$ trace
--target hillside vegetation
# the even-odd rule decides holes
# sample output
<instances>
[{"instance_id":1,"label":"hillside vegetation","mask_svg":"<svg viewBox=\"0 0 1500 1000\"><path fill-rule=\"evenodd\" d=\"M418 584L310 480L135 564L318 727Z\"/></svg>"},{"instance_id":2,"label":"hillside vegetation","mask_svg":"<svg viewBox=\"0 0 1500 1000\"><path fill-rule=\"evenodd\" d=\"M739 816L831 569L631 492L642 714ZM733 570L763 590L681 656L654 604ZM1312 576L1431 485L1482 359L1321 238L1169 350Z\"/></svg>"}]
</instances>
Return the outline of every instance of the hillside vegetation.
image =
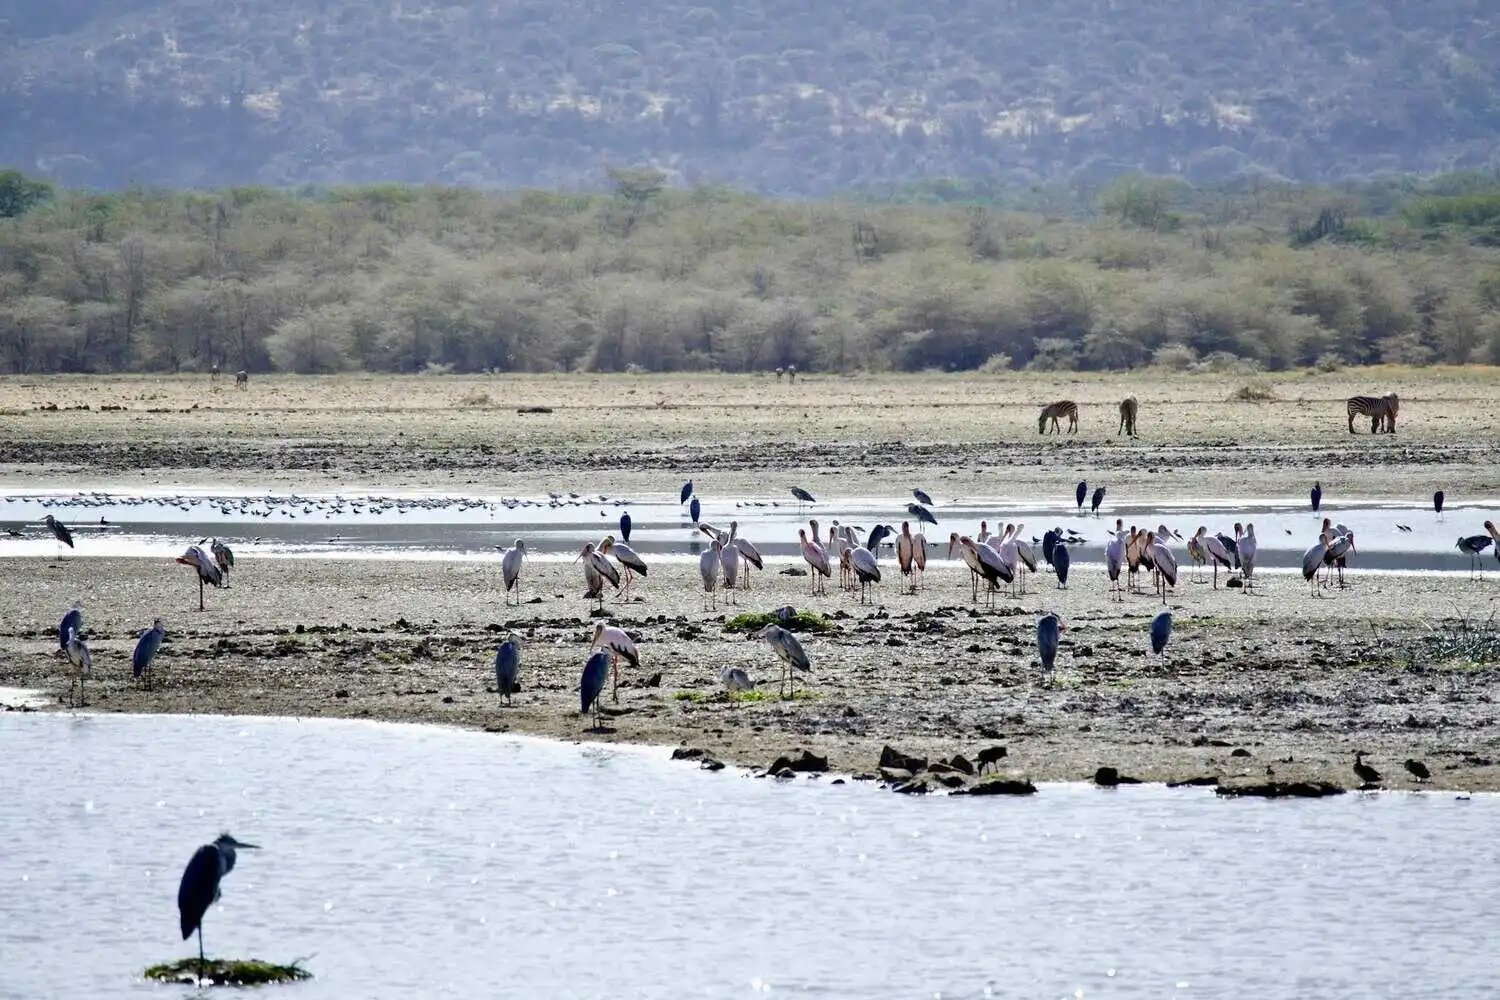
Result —
<instances>
[{"instance_id":1,"label":"hillside vegetation","mask_svg":"<svg viewBox=\"0 0 1500 1000\"><path fill-rule=\"evenodd\" d=\"M1255 171L1304 182L1494 166L1500 127L1500 6L1484 0L1364 3L1357 0L1281 0L1236 4L1194 0L954 0L936 5L899 0L823 4L768 0L501 0L486 4L367 0L0 0L0 160L72 185L116 187L127 183L187 187L402 181L577 189L601 184L601 163L652 163L678 184L721 183L764 193L816 195L923 179L982 176L1024 185L1056 180L1092 185L1134 170L1204 183Z\"/></svg>"},{"instance_id":2,"label":"hillside vegetation","mask_svg":"<svg viewBox=\"0 0 1500 1000\"><path fill-rule=\"evenodd\" d=\"M204 370L211 365L302 372L464 370L748 370L791 364L821 370L1084 369L1241 364L1269 369L1368 363L1500 362L1500 182L1466 174L1341 191L1261 184L1201 190L1173 181L1130 176L1104 190L1087 219L1067 219L1043 192L1029 205L774 201L706 186L682 192L663 187L660 174L617 170L612 195L484 194L471 189L382 186L279 192L259 187L190 194L136 190L114 195L59 191L17 174L1 175L0 272L0 371Z\"/></svg>"}]
</instances>

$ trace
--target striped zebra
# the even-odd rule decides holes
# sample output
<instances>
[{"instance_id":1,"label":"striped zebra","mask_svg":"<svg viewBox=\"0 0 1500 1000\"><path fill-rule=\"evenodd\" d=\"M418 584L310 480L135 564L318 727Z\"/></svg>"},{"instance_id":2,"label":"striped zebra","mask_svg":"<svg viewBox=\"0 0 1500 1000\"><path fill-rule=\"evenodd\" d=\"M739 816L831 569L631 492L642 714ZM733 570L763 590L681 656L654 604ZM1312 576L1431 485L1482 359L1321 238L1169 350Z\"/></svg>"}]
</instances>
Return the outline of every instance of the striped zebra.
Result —
<instances>
[{"instance_id":1,"label":"striped zebra","mask_svg":"<svg viewBox=\"0 0 1500 1000\"><path fill-rule=\"evenodd\" d=\"M1120 422L1119 431L1131 437L1136 437L1136 421L1138 409L1138 403L1135 397L1131 396L1122 401L1119 405Z\"/></svg>"},{"instance_id":2,"label":"striped zebra","mask_svg":"<svg viewBox=\"0 0 1500 1000\"><path fill-rule=\"evenodd\" d=\"M1038 432L1043 434L1047 429L1047 422L1051 420L1051 429L1061 434L1060 419L1066 417L1069 421L1069 428L1068 433L1075 433L1078 425L1078 408L1076 403L1070 400L1063 400L1048 405L1042 409L1039 419Z\"/></svg>"},{"instance_id":3,"label":"striped zebra","mask_svg":"<svg viewBox=\"0 0 1500 1000\"><path fill-rule=\"evenodd\" d=\"M1395 426L1399 408L1399 401L1396 393L1389 393L1381 397L1365 396L1352 396L1347 401L1348 430L1351 434L1355 433L1354 422L1356 416L1370 417L1372 426L1371 433L1395 433Z\"/></svg>"}]
</instances>

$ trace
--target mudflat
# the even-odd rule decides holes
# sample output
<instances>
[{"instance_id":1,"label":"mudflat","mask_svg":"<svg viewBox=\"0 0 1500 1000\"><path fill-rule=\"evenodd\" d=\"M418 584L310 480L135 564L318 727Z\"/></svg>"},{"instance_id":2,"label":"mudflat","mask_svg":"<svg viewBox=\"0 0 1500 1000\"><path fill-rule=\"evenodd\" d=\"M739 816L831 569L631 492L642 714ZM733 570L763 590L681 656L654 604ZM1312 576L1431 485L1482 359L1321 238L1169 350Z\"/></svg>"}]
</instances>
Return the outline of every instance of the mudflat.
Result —
<instances>
[{"instance_id":1,"label":"mudflat","mask_svg":"<svg viewBox=\"0 0 1500 1000\"><path fill-rule=\"evenodd\" d=\"M641 667L620 666L619 702L608 700L604 734L578 713L577 684L594 624L577 565L540 560L527 564L520 607L505 604L494 562L267 559L242 561L200 614L190 571L153 559L0 558L0 684L67 692L69 667L57 654L56 623L73 599L82 601L95 667L86 692L93 710L321 715L459 724L556 736L693 746L720 760L760 766L802 747L849 773L873 772L883 746L930 758L1005 746L1000 773L1037 780L1089 778L1102 765L1145 780L1319 780L1354 786L1353 752L1363 750L1391 787L1415 784L1403 761L1425 760L1434 788L1500 790L1493 616L1500 607L1500 576L1360 574L1313 597L1301 576L1262 573L1258 595L1182 578L1167 600L1176 624L1165 662L1149 654L1146 629L1163 602L1149 590L1112 602L1102 569L1078 565L1065 591L1043 574L990 609L972 604L968 572L935 543L920 591L907 594L893 564L867 606L836 586L813 598L794 558L774 558L730 607L709 608L693 564L654 563L641 601L606 600L605 609L640 643ZM771 496L793 482L819 492L825 518L840 496L892 495L962 476L967 496L1067 496L1082 475L1187 497L1303 496L1312 478L1347 497L1496 496L1499 411L1494 370L1372 370L1311 376L798 376L610 376L253 378L245 391L203 376L0 379L0 488L203 487L542 493L554 488L673 496L685 476L720 495ZM793 698L777 697L778 662L765 642L725 629L725 616L789 605L832 615L833 632L803 637L814 667ZM1347 434L1343 397L1392 391L1403 397L1397 435ZM137 687L128 668L135 636L159 615L168 629L151 691ZM522 691L507 708L494 690L494 647L511 632L523 639ZM1055 610L1067 625L1054 675L1042 672L1034 644L1037 616ZM1078 435L1037 435L1039 405L1060 397L1080 402ZM729 697L718 680L724 666L743 666L760 685L753 696ZM1118 437L1116 403L1128 393L1140 399L1139 439Z\"/></svg>"}]
</instances>

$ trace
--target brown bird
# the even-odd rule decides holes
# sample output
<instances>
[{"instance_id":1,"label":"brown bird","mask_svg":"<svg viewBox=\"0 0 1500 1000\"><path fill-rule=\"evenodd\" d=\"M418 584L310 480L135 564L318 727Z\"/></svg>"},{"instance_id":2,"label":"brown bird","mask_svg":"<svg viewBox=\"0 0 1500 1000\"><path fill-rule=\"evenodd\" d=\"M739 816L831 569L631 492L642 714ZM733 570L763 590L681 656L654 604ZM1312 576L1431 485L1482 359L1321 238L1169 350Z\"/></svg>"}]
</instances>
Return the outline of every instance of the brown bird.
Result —
<instances>
[{"instance_id":1,"label":"brown bird","mask_svg":"<svg viewBox=\"0 0 1500 1000\"><path fill-rule=\"evenodd\" d=\"M1430 779L1430 772L1427 766L1423 762L1413 759L1409 759L1404 762L1405 769L1419 782L1424 782Z\"/></svg>"},{"instance_id":2,"label":"brown bird","mask_svg":"<svg viewBox=\"0 0 1500 1000\"><path fill-rule=\"evenodd\" d=\"M1378 770L1364 762L1362 752L1356 752L1353 768L1355 774L1364 784L1378 784L1383 780L1381 774Z\"/></svg>"}]
</instances>

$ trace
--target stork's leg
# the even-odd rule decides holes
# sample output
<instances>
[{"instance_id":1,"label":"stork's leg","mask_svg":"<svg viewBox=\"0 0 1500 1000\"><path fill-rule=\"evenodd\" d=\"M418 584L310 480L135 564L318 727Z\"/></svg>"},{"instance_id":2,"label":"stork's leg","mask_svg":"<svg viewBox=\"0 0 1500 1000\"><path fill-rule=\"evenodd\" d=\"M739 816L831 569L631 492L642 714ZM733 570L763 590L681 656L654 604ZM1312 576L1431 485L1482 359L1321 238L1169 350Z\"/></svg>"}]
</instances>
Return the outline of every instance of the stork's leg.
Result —
<instances>
[{"instance_id":1,"label":"stork's leg","mask_svg":"<svg viewBox=\"0 0 1500 1000\"><path fill-rule=\"evenodd\" d=\"M200 602L199 603L199 608L200 612L205 611L204 600L204 582L200 574L198 581Z\"/></svg>"},{"instance_id":2,"label":"stork's leg","mask_svg":"<svg viewBox=\"0 0 1500 1000\"><path fill-rule=\"evenodd\" d=\"M199 957L198 984L201 988L203 980L206 962L204 954L204 950L201 925L201 917L200 919L198 929Z\"/></svg>"},{"instance_id":3,"label":"stork's leg","mask_svg":"<svg viewBox=\"0 0 1500 1000\"><path fill-rule=\"evenodd\" d=\"M613 681L612 696L612 700L617 703L618 701L618 655L613 653L611 661L611 666Z\"/></svg>"}]
</instances>

